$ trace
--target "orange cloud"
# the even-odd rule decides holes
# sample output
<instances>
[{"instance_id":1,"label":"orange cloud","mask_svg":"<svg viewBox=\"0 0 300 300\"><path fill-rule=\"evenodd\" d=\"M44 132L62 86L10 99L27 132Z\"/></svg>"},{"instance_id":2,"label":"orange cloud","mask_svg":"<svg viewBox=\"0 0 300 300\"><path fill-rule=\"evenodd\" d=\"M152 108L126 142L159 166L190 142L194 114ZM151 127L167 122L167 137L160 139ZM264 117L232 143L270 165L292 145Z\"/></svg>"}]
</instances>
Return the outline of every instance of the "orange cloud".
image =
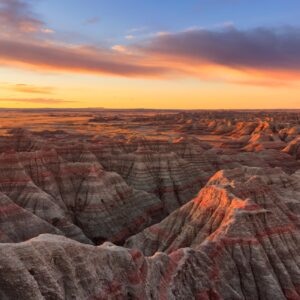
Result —
<instances>
[{"instance_id":1,"label":"orange cloud","mask_svg":"<svg viewBox=\"0 0 300 300\"><path fill-rule=\"evenodd\" d=\"M54 88L52 87L48 87L32 85L24 84L2 84L3 88L17 92L35 94L52 94L54 90Z\"/></svg>"},{"instance_id":2,"label":"orange cloud","mask_svg":"<svg viewBox=\"0 0 300 300\"><path fill-rule=\"evenodd\" d=\"M66 100L60 99L42 98L4 98L0 98L0 102L12 102L23 103L42 104L47 104L51 105L64 104L78 102L76 101Z\"/></svg>"},{"instance_id":3,"label":"orange cloud","mask_svg":"<svg viewBox=\"0 0 300 300\"><path fill-rule=\"evenodd\" d=\"M48 71L78 73L90 73L102 75L148 78L156 78L193 77L206 80L246 85L267 86L281 86L292 85L300 80L300 29L294 28L282 28L274 29L262 28L240 31L231 26L221 30L194 29L175 33L165 32L157 34L147 40L131 45L116 45L107 49L90 46L66 45L54 41L50 42L34 35L35 32L48 33L52 32L45 27L44 22L40 20L30 11L30 7L23 0L2 0L0 8L0 26L3 30L0 34L0 63L4 65L30 69L37 71ZM43 91L26 86L18 86L14 90L32 93L43 93ZM12 29L19 34L29 34L27 39L16 39L5 33L9 33Z\"/></svg>"},{"instance_id":4,"label":"orange cloud","mask_svg":"<svg viewBox=\"0 0 300 300\"><path fill-rule=\"evenodd\" d=\"M167 70L159 66L150 65L137 61L135 57L123 54L117 54L107 50L84 47L65 46L54 44L39 43L31 41L27 42L15 41L3 38L0 42L0 62L7 65L18 66L22 65L41 70L42 69L59 71L107 74L123 76L152 76L165 73Z\"/></svg>"}]
</instances>

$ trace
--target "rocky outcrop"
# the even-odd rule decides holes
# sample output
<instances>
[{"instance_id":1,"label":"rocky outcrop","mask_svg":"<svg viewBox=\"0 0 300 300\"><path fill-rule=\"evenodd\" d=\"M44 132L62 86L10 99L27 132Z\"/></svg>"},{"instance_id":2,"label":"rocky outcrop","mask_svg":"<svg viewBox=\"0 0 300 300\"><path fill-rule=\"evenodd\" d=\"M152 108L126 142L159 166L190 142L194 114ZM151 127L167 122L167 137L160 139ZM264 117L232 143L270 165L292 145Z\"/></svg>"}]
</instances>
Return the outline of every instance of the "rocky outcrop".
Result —
<instances>
[{"instance_id":1,"label":"rocky outcrop","mask_svg":"<svg viewBox=\"0 0 300 300\"><path fill-rule=\"evenodd\" d=\"M293 140L282 150L285 153L287 153L294 157L298 160L300 157L300 138L297 138Z\"/></svg>"},{"instance_id":2,"label":"rocky outcrop","mask_svg":"<svg viewBox=\"0 0 300 300\"><path fill-rule=\"evenodd\" d=\"M287 141L285 142L290 142L298 137L299 137L300 133L300 126L294 126L292 127L288 126L285 128L283 128L279 130L279 135L281 139Z\"/></svg>"},{"instance_id":3,"label":"rocky outcrop","mask_svg":"<svg viewBox=\"0 0 300 300\"><path fill-rule=\"evenodd\" d=\"M214 175L195 199L174 212L161 223L154 225L128 240L126 246L139 249L147 255L152 255L159 251L171 254L180 249L188 247L194 250L194 258L203 255L207 255L206 267L210 270L209 275L214 292L221 299L256 299L260 298L265 299L296 299L300 297L299 285L300 281L300 268L298 264L300 257L300 232L299 228L300 220L300 189L298 175L290 176L278 169L245 168L221 171ZM203 291L203 299L209 298L209 291Z\"/></svg>"},{"instance_id":4,"label":"rocky outcrop","mask_svg":"<svg viewBox=\"0 0 300 300\"><path fill-rule=\"evenodd\" d=\"M107 242L98 247L81 244L63 237L51 235L42 235L31 240L17 244L0 244L0 299L12 299L16 300L27 299L134 299L189 299L189 297L197 296L197 291L200 286L207 286L208 282L205 278L202 284L184 286L192 275L192 267L191 263L192 253L188 250L184 249L170 255L159 253L151 257L146 257L139 251L116 246ZM183 269L188 276L184 281L180 282ZM199 270L199 274L205 275L205 270Z\"/></svg>"},{"instance_id":5,"label":"rocky outcrop","mask_svg":"<svg viewBox=\"0 0 300 300\"><path fill-rule=\"evenodd\" d=\"M146 299L143 269L147 270L147 264L142 256L138 257L138 252L129 250L106 243L102 246L98 247L84 245L62 237L51 235L42 235L36 238L20 244L0 244L0 299L7 299L86 299Z\"/></svg>"}]
</instances>

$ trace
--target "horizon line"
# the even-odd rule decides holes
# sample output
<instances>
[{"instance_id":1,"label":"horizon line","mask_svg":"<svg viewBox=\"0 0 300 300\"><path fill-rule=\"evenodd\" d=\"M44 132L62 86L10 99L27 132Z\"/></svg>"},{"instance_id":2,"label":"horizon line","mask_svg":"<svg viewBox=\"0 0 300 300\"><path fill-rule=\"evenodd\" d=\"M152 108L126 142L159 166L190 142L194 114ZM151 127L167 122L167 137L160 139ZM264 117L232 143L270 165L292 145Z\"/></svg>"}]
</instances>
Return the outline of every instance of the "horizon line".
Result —
<instances>
[{"instance_id":1,"label":"horizon line","mask_svg":"<svg viewBox=\"0 0 300 300\"><path fill-rule=\"evenodd\" d=\"M77 108L75 107L71 108L65 107L31 107L33 108L27 107L22 108L18 107L0 107L0 111L3 110L94 110L101 110L118 111L122 110L127 111L137 110L152 111L259 111L257 110L264 111L273 111L288 110L292 111L295 110L299 110L300 112L300 107L298 108L195 108L191 109L179 108L115 108L93 107L81 107Z\"/></svg>"}]
</instances>

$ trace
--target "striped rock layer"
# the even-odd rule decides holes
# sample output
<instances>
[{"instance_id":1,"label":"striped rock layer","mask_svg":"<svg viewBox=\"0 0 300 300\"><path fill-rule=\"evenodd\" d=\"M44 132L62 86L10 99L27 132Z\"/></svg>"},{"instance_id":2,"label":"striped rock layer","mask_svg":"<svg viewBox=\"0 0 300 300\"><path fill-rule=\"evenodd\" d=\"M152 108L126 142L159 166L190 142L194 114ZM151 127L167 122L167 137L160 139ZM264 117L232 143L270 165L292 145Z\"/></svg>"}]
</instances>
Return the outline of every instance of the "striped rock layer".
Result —
<instances>
[{"instance_id":1,"label":"striped rock layer","mask_svg":"<svg viewBox=\"0 0 300 300\"><path fill-rule=\"evenodd\" d=\"M187 115L178 115L178 122L183 129L195 131L205 130L214 134L226 134L232 142L213 148L195 138L183 138L167 141L133 137L129 139L88 138L60 139L42 137L23 130L17 130L0 139L0 299L230 299L300 299L300 180L298 156L297 130L283 130L270 122L237 122L230 120L202 121L194 126ZM290 143L283 151L281 141ZM126 247L116 246L107 241L122 244Z\"/></svg>"},{"instance_id":2,"label":"striped rock layer","mask_svg":"<svg viewBox=\"0 0 300 300\"><path fill-rule=\"evenodd\" d=\"M70 162L62 159L55 150L49 151L40 150L31 152L19 152L1 153L0 158L0 203L1 207L0 214L1 229L0 242L17 242L31 238L41 233L58 233L85 243L100 243L106 240L121 242L127 237L153 223L163 213L163 206L160 199L143 191L136 190L129 186L125 182L118 174L105 171L99 163L86 161L78 162Z\"/></svg>"},{"instance_id":3,"label":"striped rock layer","mask_svg":"<svg viewBox=\"0 0 300 300\"><path fill-rule=\"evenodd\" d=\"M140 233L128 239L125 246L142 251L146 255L152 255L158 252L164 252L170 255L181 249L191 248L194 252L192 260L202 255L206 258L206 267L209 271L207 275L211 286L209 290L200 292L199 299L300 299L300 192L299 175L290 176L278 169L245 168L221 171L215 174L201 191L195 199L174 212L160 223L152 226ZM201 265L197 262L192 262L196 274ZM197 279L202 281L201 277Z\"/></svg>"},{"instance_id":4,"label":"striped rock layer","mask_svg":"<svg viewBox=\"0 0 300 300\"><path fill-rule=\"evenodd\" d=\"M21 243L0 244L0 299L200 299L300 299L300 245L299 216L300 196L299 173L291 176L278 169L244 168L220 171L213 176L197 197L173 213L162 222L152 226L128 240L126 246L130 248L119 247L107 242L99 246L85 245L62 236L45 234Z\"/></svg>"}]
</instances>

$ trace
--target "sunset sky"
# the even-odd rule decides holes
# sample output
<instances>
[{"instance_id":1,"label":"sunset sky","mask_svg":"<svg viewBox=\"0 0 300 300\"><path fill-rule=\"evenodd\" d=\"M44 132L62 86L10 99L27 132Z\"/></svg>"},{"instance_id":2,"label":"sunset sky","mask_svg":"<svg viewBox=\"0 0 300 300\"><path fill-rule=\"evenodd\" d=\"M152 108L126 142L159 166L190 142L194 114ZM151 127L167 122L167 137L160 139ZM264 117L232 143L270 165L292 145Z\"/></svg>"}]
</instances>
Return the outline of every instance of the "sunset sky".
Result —
<instances>
[{"instance_id":1,"label":"sunset sky","mask_svg":"<svg viewBox=\"0 0 300 300\"><path fill-rule=\"evenodd\" d=\"M176 1L172 0L28 0L0 0L0 107L73 107L202 109L261 108L300 108L300 0L192 0Z\"/></svg>"}]
</instances>

